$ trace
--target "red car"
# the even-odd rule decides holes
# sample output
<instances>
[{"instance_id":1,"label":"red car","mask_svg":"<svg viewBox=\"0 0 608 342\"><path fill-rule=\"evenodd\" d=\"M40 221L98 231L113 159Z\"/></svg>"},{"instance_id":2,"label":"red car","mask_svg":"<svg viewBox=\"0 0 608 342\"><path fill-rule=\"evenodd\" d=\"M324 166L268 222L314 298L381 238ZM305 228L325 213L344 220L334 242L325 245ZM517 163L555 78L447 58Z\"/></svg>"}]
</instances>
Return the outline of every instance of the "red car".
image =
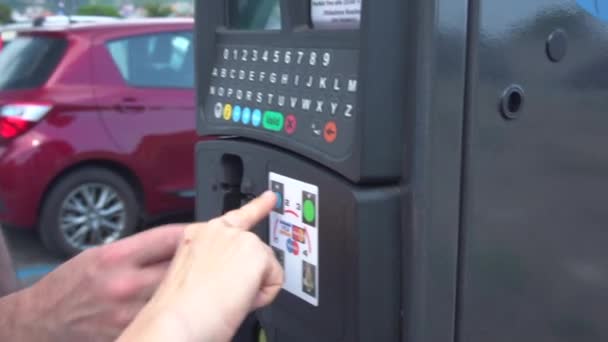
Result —
<instances>
[{"instance_id":1,"label":"red car","mask_svg":"<svg viewBox=\"0 0 608 342\"><path fill-rule=\"evenodd\" d=\"M194 205L194 146L196 141L193 45L193 20L162 19L34 29L20 34L0 54L0 224L7 226L38 229L43 242L51 250L69 256L90 247L111 242L135 232L144 220L174 213L192 212Z\"/></svg>"}]
</instances>

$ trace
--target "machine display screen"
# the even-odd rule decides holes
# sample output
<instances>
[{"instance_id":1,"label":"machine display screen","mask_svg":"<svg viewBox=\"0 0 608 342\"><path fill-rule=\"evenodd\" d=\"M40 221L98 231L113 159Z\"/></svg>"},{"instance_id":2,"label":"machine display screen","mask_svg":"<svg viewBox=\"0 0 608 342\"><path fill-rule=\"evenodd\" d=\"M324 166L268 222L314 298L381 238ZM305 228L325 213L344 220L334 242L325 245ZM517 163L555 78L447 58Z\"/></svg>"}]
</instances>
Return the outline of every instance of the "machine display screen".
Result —
<instances>
[{"instance_id":1,"label":"machine display screen","mask_svg":"<svg viewBox=\"0 0 608 342\"><path fill-rule=\"evenodd\" d=\"M314 27L320 29L356 29L360 27L361 13L361 6L362 0L311 0L311 18Z\"/></svg>"},{"instance_id":2,"label":"machine display screen","mask_svg":"<svg viewBox=\"0 0 608 342\"><path fill-rule=\"evenodd\" d=\"M229 0L230 27L235 29L250 30L277 30L281 29L281 10L279 0Z\"/></svg>"}]
</instances>

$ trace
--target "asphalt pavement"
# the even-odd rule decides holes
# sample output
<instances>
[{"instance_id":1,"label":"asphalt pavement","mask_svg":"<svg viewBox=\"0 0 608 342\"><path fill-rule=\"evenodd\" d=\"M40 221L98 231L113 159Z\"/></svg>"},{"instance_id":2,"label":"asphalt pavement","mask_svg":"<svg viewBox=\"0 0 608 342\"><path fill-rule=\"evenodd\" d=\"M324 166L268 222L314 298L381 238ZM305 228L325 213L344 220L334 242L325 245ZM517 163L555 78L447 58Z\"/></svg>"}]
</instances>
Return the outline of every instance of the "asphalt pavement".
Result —
<instances>
[{"instance_id":1,"label":"asphalt pavement","mask_svg":"<svg viewBox=\"0 0 608 342\"><path fill-rule=\"evenodd\" d=\"M19 279L26 285L30 284L52 270L64 260L49 253L41 243L36 231L7 229L3 229L8 244Z\"/></svg>"}]
</instances>

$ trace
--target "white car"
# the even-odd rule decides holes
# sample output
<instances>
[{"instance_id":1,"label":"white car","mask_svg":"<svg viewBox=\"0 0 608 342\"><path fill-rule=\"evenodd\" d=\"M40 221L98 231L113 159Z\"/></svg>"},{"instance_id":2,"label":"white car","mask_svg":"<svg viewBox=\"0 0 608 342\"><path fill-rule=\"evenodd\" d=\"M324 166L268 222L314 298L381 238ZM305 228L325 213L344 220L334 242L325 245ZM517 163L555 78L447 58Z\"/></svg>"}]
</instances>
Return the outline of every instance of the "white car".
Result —
<instances>
[{"instance_id":1,"label":"white car","mask_svg":"<svg viewBox=\"0 0 608 342\"><path fill-rule=\"evenodd\" d=\"M66 25L76 23L99 23L112 22L116 21L121 20L120 18L101 16L92 16L74 15L70 16L60 15L62 16L57 15L53 16L48 16L44 17L43 26L62 25Z\"/></svg>"},{"instance_id":2,"label":"white car","mask_svg":"<svg viewBox=\"0 0 608 342\"><path fill-rule=\"evenodd\" d=\"M103 16L93 16L75 15L69 16L61 15L53 15L51 16L47 16L31 21L21 21L16 23L0 26L0 50L16 37L18 31L31 28L37 26L42 26L46 27L53 26L64 26L79 23L102 23L115 22L121 20L120 18Z\"/></svg>"}]
</instances>

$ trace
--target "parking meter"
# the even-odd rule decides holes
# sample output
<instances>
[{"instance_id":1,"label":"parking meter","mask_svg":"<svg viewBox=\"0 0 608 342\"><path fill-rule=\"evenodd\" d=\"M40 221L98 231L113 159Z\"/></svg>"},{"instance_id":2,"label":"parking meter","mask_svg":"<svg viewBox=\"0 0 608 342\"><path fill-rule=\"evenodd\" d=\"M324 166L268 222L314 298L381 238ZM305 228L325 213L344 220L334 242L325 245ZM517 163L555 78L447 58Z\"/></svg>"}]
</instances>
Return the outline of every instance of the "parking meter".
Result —
<instances>
[{"instance_id":1,"label":"parking meter","mask_svg":"<svg viewBox=\"0 0 608 342\"><path fill-rule=\"evenodd\" d=\"M603 318L608 302L605 254L608 191L603 171L608 164L605 105L605 55L607 21L604 1L571 0L515 1L481 0L196 0L198 133L218 138L197 145L197 220L207 220L239 206L269 188L280 198L270 216L254 230L272 248L285 271L285 284L275 303L249 316L234 340L257 341L261 329L270 341L600 341L608 338Z\"/></svg>"},{"instance_id":2,"label":"parking meter","mask_svg":"<svg viewBox=\"0 0 608 342\"><path fill-rule=\"evenodd\" d=\"M403 74L406 66L405 49L392 49L405 38L405 29L396 13L405 11L402 1L391 1L390 5L375 8L358 0L332 6L322 1L228 1L206 0L197 2L197 37L199 68L199 133L224 137L197 147L198 183L198 209L199 219L207 219L239 206L246 200L267 189L273 190L280 200L270 217L256 232L273 248L285 271L286 278L282 293L271 306L257 313L257 319L271 341L297 340L346 341L368 340L375 336L383 340L395 340L399 336L400 282L400 239L402 192L400 185L405 136L403 132L403 99L400 95L407 79L395 75ZM377 39L376 35L383 30L393 30L389 39Z\"/></svg>"}]
</instances>

